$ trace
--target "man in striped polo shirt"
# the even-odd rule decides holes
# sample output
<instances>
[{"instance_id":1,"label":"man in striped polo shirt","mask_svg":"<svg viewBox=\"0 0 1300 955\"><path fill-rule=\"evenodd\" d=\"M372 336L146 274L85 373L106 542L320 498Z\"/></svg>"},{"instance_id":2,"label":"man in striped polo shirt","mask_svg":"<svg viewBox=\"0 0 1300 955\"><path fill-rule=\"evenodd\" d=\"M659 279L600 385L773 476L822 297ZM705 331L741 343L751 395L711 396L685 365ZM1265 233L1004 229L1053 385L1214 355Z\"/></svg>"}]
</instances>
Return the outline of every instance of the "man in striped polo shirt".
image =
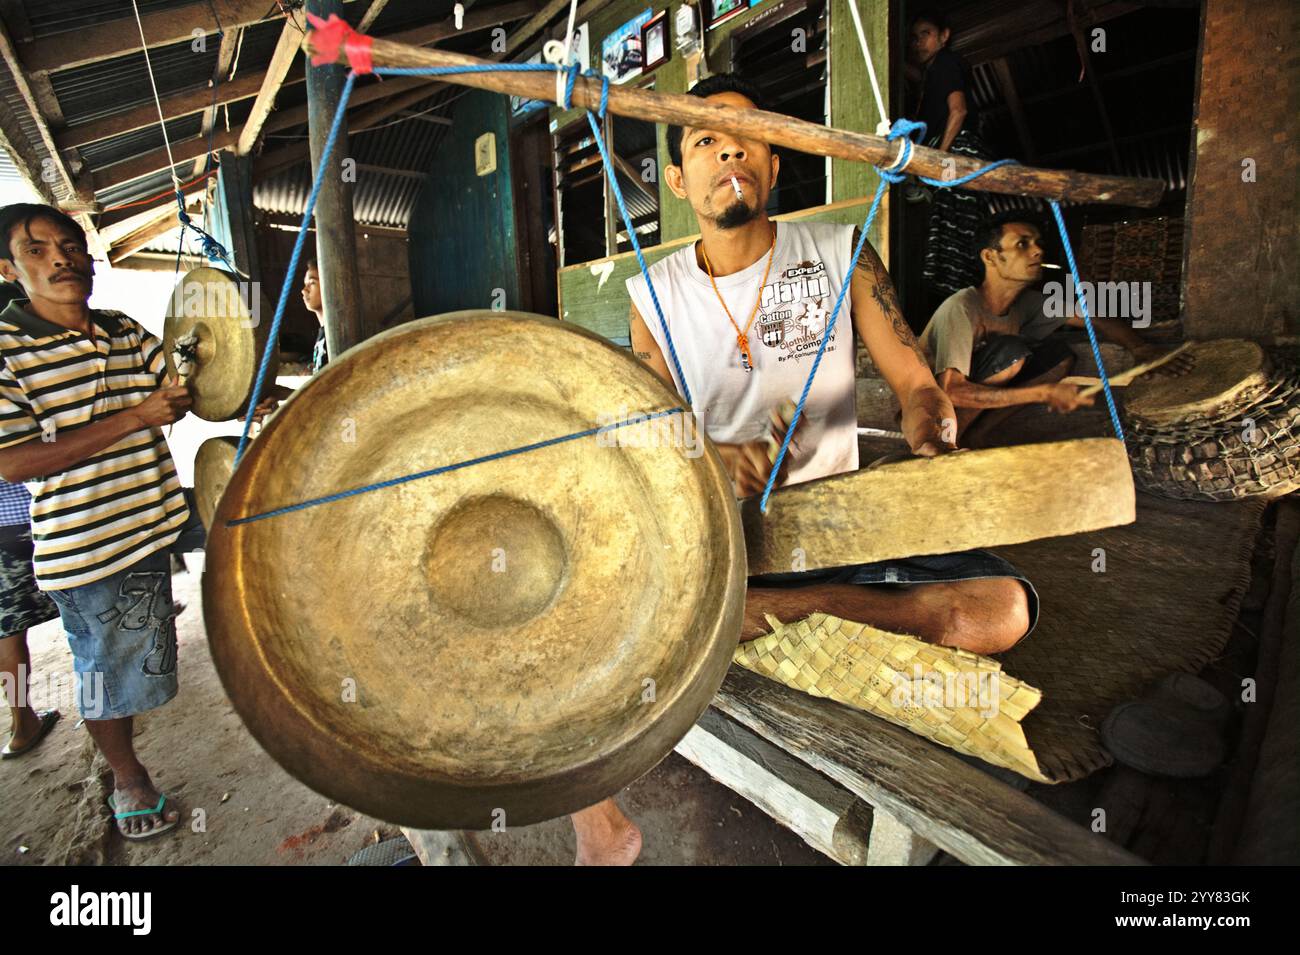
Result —
<instances>
[{"instance_id":1,"label":"man in striped polo shirt","mask_svg":"<svg viewBox=\"0 0 1300 955\"><path fill-rule=\"evenodd\" d=\"M110 804L123 836L139 840L174 828L180 816L156 789L133 749L133 715L167 703L177 691L176 646L168 551L189 515L161 428L183 417L192 400L184 387L167 384L161 343L127 315L89 309L93 270L83 230L74 220L52 207L19 203L0 209L0 276L20 285L28 298L12 301L0 314L0 478L27 483L34 496L31 512L36 580L57 604L74 657L80 704L87 728L115 774ZM86 680L103 681L97 706L87 706Z\"/></svg>"}]
</instances>

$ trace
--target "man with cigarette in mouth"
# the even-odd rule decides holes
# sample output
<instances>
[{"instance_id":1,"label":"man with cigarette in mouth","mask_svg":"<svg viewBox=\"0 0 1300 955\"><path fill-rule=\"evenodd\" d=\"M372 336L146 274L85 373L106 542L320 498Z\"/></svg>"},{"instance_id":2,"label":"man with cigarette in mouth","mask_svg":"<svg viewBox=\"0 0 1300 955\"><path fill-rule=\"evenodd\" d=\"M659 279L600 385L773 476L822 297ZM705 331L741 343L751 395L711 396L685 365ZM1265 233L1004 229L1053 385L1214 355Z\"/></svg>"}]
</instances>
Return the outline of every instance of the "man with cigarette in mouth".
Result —
<instances>
[{"instance_id":1,"label":"man with cigarette in mouth","mask_svg":"<svg viewBox=\"0 0 1300 955\"><path fill-rule=\"evenodd\" d=\"M1080 387L1062 382L1074 367L1075 355L1066 342L1048 336L1059 328L1085 326L1072 301L1064 308L1049 308L1044 294L1033 287L1041 280L1044 267L1041 229L1024 212L1012 211L991 218L974 237L984 276L981 284L957 291L941 304L920 337L920 344L937 379L957 411L957 439L962 445L989 444L991 432L1019 406L1043 402L1054 412L1067 413L1094 402L1095 398L1082 396ZM1166 349L1146 342L1127 321L1091 316L1099 340L1121 344L1132 353L1135 363L1151 361ZM1174 359L1167 371L1176 371L1180 360Z\"/></svg>"},{"instance_id":2,"label":"man with cigarette in mouth","mask_svg":"<svg viewBox=\"0 0 1300 955\"><path fill-rule=\"evenodd\" d=\"M857 231L853 226L811 222L772 222L765 213L781 164L767 142L717 129L673 126L666 131L671 161L663 176L674 195L691 203L702 238L653 265L650 273L699 422L717 448L739 498L759 494L773 469L772 450L793 417L789 401L802 391L847 273L850 283L777 483L781 486L858 469L855 399L855 333L861 337L902 407L902 429L914 454L933 456L953 451L954 409L933 376L900 309L890 277L869 243L854 263ZM1006 650L1033 629L1038 600L1029 582L1012 565L983 550L749 578L741 641L768 633L764 613L794 621L819 611L941 644L989 654ZM573 816L580 864L630 864L640 852L641 834L610 798ZM686 394L643 275L629 279L631 340L634 353L677 392ZM744 109L760 107L760 93L735 75L717 75L689 90L712 104Z\"/></svg>"}]
</instances>

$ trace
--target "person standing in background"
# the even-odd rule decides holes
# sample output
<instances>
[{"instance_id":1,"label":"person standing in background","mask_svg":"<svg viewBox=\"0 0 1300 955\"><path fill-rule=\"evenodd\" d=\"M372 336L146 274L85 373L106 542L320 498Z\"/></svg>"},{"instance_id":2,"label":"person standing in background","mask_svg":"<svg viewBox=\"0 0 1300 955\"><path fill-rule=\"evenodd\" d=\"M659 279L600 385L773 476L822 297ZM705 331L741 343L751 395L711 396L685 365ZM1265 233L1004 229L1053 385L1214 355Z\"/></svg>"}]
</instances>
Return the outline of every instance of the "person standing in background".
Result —
<instances>
[{"instance_id":1,"label":"person standing in background","mask_svg":"<svg viewBox=\"0 0 1300 955\"><path fill-rule=\"evenodd\" d=\"M921 92L911 118L926 123L925 145L953 154L987 160L991 155L980 136L978 111L971 97L970 70L964 61L948 47L952 35L945 15L928 9L914 16L910 31L910 48ZM962 289L978 283L982 278L968 252L985 215L984 203L971 191L935 188L922 269L931 307Z\"/></svg>"},{"instance_id":2,"label":"person standing in background","mask_svg":"<svg viewBox=\"0 0 1300 955\"><path fill-rule=\"evenodd\" d=\"M60 717L57 709L39 713L29 704L28 689L31 665L26 639L28 628L59 618L58 607L37 586L32 564L33 546L30 527L30 495L23 485L0 480L0 679L11 714L10 737L0 753L2 759L14 758L34 749L48 734Z\"/></svg>"}]
</instances>

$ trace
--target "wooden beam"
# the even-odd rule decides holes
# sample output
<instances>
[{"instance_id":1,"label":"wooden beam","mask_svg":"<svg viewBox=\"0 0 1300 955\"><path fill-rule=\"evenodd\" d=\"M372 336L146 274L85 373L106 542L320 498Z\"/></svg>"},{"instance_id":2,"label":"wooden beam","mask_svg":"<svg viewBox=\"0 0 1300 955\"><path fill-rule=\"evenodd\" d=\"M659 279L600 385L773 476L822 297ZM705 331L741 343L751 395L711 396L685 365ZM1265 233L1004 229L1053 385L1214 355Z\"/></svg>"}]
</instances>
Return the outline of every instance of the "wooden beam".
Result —
<instances>
[{"instance_id":1,"label":"wooden beam","mask_svg":"<svg viewBox=\"0 0 1300 955\"><path fill-rule=\"evenodd\" d=\"M157 106L152 102L55 132L55 139L60 149L69 149L113 136L156 125L158 121ZM530 15L536 0L519 0L515 2L467 14L461 35ZM161 97L163 116L170 120L207 109L212 105L213 95L209 86ZM361 87L354 91L350 104L355 105L384 98L418 86L431 86L433 81L416 78L395 78ZM249 73L219 85L216 97L218 106L257 96L263 85L262 73ZM300 61L296 59L281 87L303 82L306 77ZM457 35L454 29L448 31L442 23L421 29L439 31L440 36ZM264 125L263 131L273 130L278 111ZM306 122L305 107L301 107L301 118L290 126Z\"/></svg>"},{"instance_id":2,"label":"wooden beam","mask_svg":"<svg viewBox=\"0 0 1300 955\"><path fill-rule=\"evenodd\" d=\"M264 225L290 231L300 231L301 223L301 216L279 213L259 213L257 221L259 225ZM410 238L406 229L384 226L368 225L357 221L354 225L354 231L359 234L367 234L384 237L403 238ZM308 232L316 232L314 224L308 224Z\"/></svg>"},{"instance_id":3,"label":"wooden beam","mask_svg":"<svg viewBox=\"0 0 1300 955\"><path fill-rule=\"evenodd\" d=\"M264 81L238 139L235 152L239 156L246 156L252 151L261 133L264 124L274 107L275 100L286 77L298 54L302 41L302 32L291 16L287 17L269 63L264 72Z\"/></svg>"},{"instance_id":4,"label":"wooden beam","mask_svg":"<svg viewBox=\"0 0 1300 955\"><path fill-rule=\"evenodd\" d=\"M44 103L37 97L35 89L17 55L5 24L0 23L0 53L11 71L15 85L36 127L41 140L49 154L53 169L65 183L70 193L81 201L91 204L95 202L93 192L86 181L85 177L74 172L64 158L51 132L51 121L61 122L61 114L51 89L45 89ZM46 164L42 161L42 175Z\"/></svg>"},{"instance_id":5,"label":"wooden beam","mask_svg":"<svg viewBox=\"0 0 1300 955\"><path fill-rule=\"evenodd\" d=\"M158 124L158 108L151 99L148 103L127 110L61 130L55 133L55 141L61 149L68 149ZM201 87L161 98L164 116L169 120L208 109L214 100L211 87ZM216 98L218 106L255 96L261 89L264 77L259 73L250 73L218 86ZM289 77L286 82L301 82L306 76Z\"/></svg>"},{"instance_id":6,"label":"wooden beam","mask_svg":"<svg viewBox=\"0 0 1300 955\"><path fill-rule=\"evenodd\" d=\"M808 153L887 166L894 162L900 146L875 135L840 130L768 111L725 106L682 94L670 94L624 86L610 86L608 93L609 112L648 121L714 129L745 135ZM1105 202L1146 207L1157 205L1165 188L1160 181L1013 165L999 167L966 185L968 190L1089 202ZM458 74L446 77L449 82L550 102L556 101L554 77L538 72L483 72ZM411 47L376 39L371 50L376 65L413 67L430 66L487 65L492 61L447 51ZM937 179L968 174L987 165L982 161L915 146L908 171ZM601 82L583 77L574 85L573 106L597 109L601 99Z\"/></svg>"},{"instance_id":7,"label":"wooden beam","mask_svg":"<svg viewBox=\"0 0 1300 955\"><path fill-rule=\"evenodd\" d=\"M104 22L100 25L76 31L74 42L65 34L35 39L20 46L19 55L28 71L49 73L110 59L140 50L140 32L132 14ZM194 39L194 30L201 30L205 35L215 33L220 28L227 30L251 25L265 19L274 6L272 0L195 0L191 3L156 12L142 12L140 20L149 49Z\"/></svg>"},{"instance_id":8,"label":"wooden beam","mask_svg":"<svg viewBox=\"0 0 1300 955\"><path fill-rule=\"evenodd\" d=\"M855 795L716 710L709 707L674 750L719 783L736 792L821 853L845 865L862 865L867 862L871 812L867 809L864 826L856 824L861 813L851 811L861 802Z\"/></svg>"},{"instance_id":9,"label":"wooden beam","mask_svg":"<svg viewBox=\"0 0 1300 955\"><path fill-rule=\"evenodd\" d=\"M376 174L394 176L413 179L424 180L429 178L429 173L413 170L401 169L375 165L358 163L356 168L360 171Z\"/></svg>"},{"instance_id":10,"label":"wooden beam","mask_svg":"<svg viewBox=\"0 0 1300 955\"><path fill-rule=\"evenodd\" d=\"M131 232L141 227L163 211L168 209L174 215L176 206L174 196L159 198L153 205L104 212L97 218L97 227L108 244L116 243ZM196 194L201 194L208 188L209 180L203 180L183 186L182 191L187 198Z\"/></svg>"},{"instance_id":11,"label":"wooden beam","mask_svg":"<svg viewBox=\"0 0 1300 955\"><path fill-rule=\"evenodd\" d=\"M407 91L395 97L390 98L374 107L348 116L348 128L350 133L364 130L407 108L415 103L423 102L447 84L417 82L402 88ZM255 168L255 178L260 180L307 159L309 154L307 143L302 141L267 152L258 158ZM281 122L285 127L305 122L305 107L285 111L284 117L276 115L273 119ZM349 105L355 104L360 97L354 93ZM390 81L383 86L396 86L395 81ZM362 102L372 101L377 97L372 97ZM268 124L268 129L275 128Z\"/></svg>"},{"instance_id":12,"label":"wooden beam","mask_svg":"<svg viewBox=\"0 0 1300 955\"><path fill-rule=\"evenodd\" d=\"M356 29L360 33L366 33L377 18L382 13L389 0L371 0L370 6L367 9Z\"/></svg>"},{"instance_id":13,"label":"wooden beam","mask_svg":"<svg viewBox=\"0 0 1300 955\"><path fill-rule=\"evenodd\" d=\"M101 191L168 168L170 160L165 146L114 164L102 167L93 172L94 190ZM201 157L209 151L209 137L197 137L172 145L171 157L178 164ZM215 133L211 138L211 148L214 152L233 147L237 142L240 132L239 128Z\"/></svg>"},{"instance_id":14,"label":"wooden beam","mask_svg":"<svg viewBox=\"0 0 1300 955\"><path fill-rule=\"evenodd\" d=\"M242 28L234 28L224 33L218 53L217 63L209 83L217 92L227 79L236 53L239 47L243 33ZM220 105L213 103L213 97L209 97L209 103L201 119L200 135L205 137L211 132L215 125ZM207 161L207 156L197 158L191 173L191 177L201 174Z\"/></svg>"},{"instance_id":15,"label":"wooden beam","mask_svg":"<svg viewBox=\"0 0 1300 955\"><path fill-rule=\"evenodd\" d=\"M150 223L136 230L111 246L108 256L110 263L114 265L142 249L156 238L177 229L180 225L174 207L158 214ZM192 214L201 211L201 204L193 203L186 210Z\"/></svg>"},{"instance_id":16,"label":"wooden beam","mask_svg":"<svg viewBox=\"0 0 1300 955\"><path fill-rule=\"evenodd\" d=\"M505 53L508 56L529 41L540 31L558 14L563 10L567 10L570 4L570 0L550 0L545 6L509 36Z\"/></svg>"},{"instance_id":17,"label":"wooden beam","mask_svg":"<svg viewBox=\"0 0 1300 955\"><path fill-rule=\"evenodd\" d=\"M1013 79L1009 64L1005 57L1000 57L992 62L993 71L997 82L1010 111L1026 161L1035 162L1035 149L1023 105Z\"/></svg>"},{"instance_id":18,"label":"wooden beam","mask_svg":"<svg viewBox=\"0 0 1300 955\"><path fill-rule=\"evenodd\" d=\"M883 810L911 831L968 864L1033 865L1142 865L1143 860L1052 810L939 745L867 713L799 692L733 666L711 705L863 799L875 810Z\"/></svg>"}]
</instances>

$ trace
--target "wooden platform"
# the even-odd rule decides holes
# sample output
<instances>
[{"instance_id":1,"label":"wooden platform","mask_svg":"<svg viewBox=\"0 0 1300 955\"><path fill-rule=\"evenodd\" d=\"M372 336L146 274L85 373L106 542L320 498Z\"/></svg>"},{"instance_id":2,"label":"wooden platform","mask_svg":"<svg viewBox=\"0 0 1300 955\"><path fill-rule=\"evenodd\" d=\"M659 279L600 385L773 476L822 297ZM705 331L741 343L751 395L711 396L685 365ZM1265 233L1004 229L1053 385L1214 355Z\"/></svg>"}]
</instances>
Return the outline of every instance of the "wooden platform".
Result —
<instances>
[{"instance_id":1,"label":"wooden platform","mask_svg":"<svg viewBox=\"0 0 1300 955\"><path fill-rule=\"evenodd\" d=\"M1049 864L1144 865L1141 859L1057 813L944 748L868 714L800 693L733 666L706 717L676 750L801 834L807 841L845 864L925 864L939 848L967 864L1032 865ZM775 751L797 762L764 759L763 754ZM747 736L736 733L728 723L747 731ZM815 772L811 776L797 771L800 766Z\"/></svg>"}]
</instances>

